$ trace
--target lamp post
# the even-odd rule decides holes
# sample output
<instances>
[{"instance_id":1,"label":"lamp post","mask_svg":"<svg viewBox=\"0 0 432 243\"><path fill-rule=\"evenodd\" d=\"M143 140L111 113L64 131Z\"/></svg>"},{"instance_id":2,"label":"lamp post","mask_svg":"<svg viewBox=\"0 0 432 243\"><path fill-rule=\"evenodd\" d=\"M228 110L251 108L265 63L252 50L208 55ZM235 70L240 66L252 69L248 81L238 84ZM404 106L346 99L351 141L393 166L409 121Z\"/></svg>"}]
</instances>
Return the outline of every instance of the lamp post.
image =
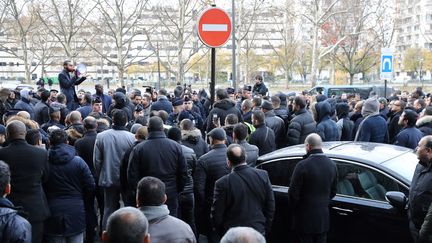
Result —
<instances>
[{"instance_id":1,"label":"lamp post","mask_svg":"<svg viewBox=\"0 0 432 243\"><path fill-rule=\"evenodd\" d=\"M237 88L236 79L236 46L235 27L235 0L232 0L232 85L235 90Z\"/></svg>"}]
</instances>

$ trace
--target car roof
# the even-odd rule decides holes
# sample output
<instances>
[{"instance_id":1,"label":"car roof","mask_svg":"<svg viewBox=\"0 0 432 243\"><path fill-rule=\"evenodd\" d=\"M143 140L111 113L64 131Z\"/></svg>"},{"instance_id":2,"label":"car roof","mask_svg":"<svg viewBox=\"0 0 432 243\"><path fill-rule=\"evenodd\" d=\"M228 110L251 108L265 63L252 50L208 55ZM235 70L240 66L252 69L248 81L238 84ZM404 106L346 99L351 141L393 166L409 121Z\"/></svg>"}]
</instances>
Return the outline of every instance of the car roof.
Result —
<instances>
[{"instance_id":1,"label":"car roof","mask_svg":"<svg viewBox=\"0 0 432 243\"><path fill-rule=\"evenodd\" d=\"M372 165L381 164L404 154L412 152L413 150L404 147L386 144L365 142L323 142L323 152L329 157L342 159L353 160ZM305 146L302 144L283 148L268 154L261 156L258 160L263 162L265 161L289 157L300 157L305 155Z\"/></svg>"}]
</instances>

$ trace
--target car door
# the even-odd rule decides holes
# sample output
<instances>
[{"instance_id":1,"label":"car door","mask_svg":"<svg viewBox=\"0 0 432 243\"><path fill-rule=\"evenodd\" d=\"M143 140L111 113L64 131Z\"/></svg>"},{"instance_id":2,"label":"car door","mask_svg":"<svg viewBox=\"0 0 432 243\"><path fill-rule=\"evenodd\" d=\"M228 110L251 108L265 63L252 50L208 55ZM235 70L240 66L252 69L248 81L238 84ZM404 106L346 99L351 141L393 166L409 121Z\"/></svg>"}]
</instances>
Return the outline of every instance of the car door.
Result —
<instances>
[{"instance_id":1,"label":"car door","mask_svg":"<svg viewBox=\"0 0 432 243\"><path fill-rule=\"evenodd\" d=\"M355 162L333 159L337 165L338 171L338 189L337 194L330 204L331 222L331 228L329 234L329 242L381 242L412 242L409 232L406 210L401 211L395 208L388 203L385 198L385 193L389 191L398 191L402 192L407 196L408 192L408 188L398 181L392 176L382 172L375 168Z\"/></svg>"},{"instance_id":2,"label":"car door","mask_svg":"<svg viewBox=\"0 0 432 243\"><path fill-rule=\"evenodd\" d=\"M290 217L288 209L289 209L288 198L288 189L291 179L292 174L296 165L303 158L299 157L294 157L292 158L288 158L272 160L261 164L257 166L258 169L262 169L268 172L269 178L272 184L273 191L275 196L275 213L271 231L270 235L268 236L269 242L273 242L277 243L281 242L292 242L289 238L290 236L289 231L291 227Z\"/></svg>"}]
</instances>

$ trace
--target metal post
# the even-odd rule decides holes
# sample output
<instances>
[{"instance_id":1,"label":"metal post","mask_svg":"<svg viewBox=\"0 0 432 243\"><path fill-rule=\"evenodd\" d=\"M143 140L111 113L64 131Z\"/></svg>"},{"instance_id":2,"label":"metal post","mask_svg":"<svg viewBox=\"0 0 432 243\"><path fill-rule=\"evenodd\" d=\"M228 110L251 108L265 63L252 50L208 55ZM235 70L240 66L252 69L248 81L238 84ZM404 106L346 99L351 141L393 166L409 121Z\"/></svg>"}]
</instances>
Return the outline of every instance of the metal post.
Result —
<instances>
[{"instance_id":1,"label":"metal post","mask_svg":"<svg viewBox=\"0 0 432 243\"><path fill-rule=\"evenodd\" d=\"M385 79L384 82L384 98L387 98L387 79Z\"/></svg>"},{"instance_id":2,"label":"metal post","mask_svg":"<svg viewBox=\"0 0 432 243\"><path fill-rule=\"evenodd\" d=\"M215 90L216 72L216 50L215 48L211 48L211 80L210 87L211 103L212 107L215 101Z\"/></svg>"},{"instance_id":3,"label":"metal post","mask_svg":"<svg viewBox=\"0 0 432 243\"><path fill-rule=\"evenodd\" d=\"M235 21L235 0L232 0L232 84L234 89L238 88L237 87L236 78L236 48Z\"/></svg>"}]
</instances>

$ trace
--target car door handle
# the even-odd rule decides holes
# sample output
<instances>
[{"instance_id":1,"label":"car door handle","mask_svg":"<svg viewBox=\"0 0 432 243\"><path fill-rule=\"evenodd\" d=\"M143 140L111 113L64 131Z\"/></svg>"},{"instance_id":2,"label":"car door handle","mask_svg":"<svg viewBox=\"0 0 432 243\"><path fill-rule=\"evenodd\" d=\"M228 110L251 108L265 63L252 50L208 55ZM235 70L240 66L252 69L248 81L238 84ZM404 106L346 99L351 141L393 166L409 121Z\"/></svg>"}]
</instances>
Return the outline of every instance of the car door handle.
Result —
<instances>
[{"instance_id":1,"label":"car door handle","mask_svg":"<svg viewBox=\"0 0 432 243\"><path fill-rule=\"evenodd\" d=\"M332 207L332 209L336 210L339 215L343 216L347 216L349 214L353 213L353 210L347 209L336 207Z\"/></svg>"}]
</instances>

